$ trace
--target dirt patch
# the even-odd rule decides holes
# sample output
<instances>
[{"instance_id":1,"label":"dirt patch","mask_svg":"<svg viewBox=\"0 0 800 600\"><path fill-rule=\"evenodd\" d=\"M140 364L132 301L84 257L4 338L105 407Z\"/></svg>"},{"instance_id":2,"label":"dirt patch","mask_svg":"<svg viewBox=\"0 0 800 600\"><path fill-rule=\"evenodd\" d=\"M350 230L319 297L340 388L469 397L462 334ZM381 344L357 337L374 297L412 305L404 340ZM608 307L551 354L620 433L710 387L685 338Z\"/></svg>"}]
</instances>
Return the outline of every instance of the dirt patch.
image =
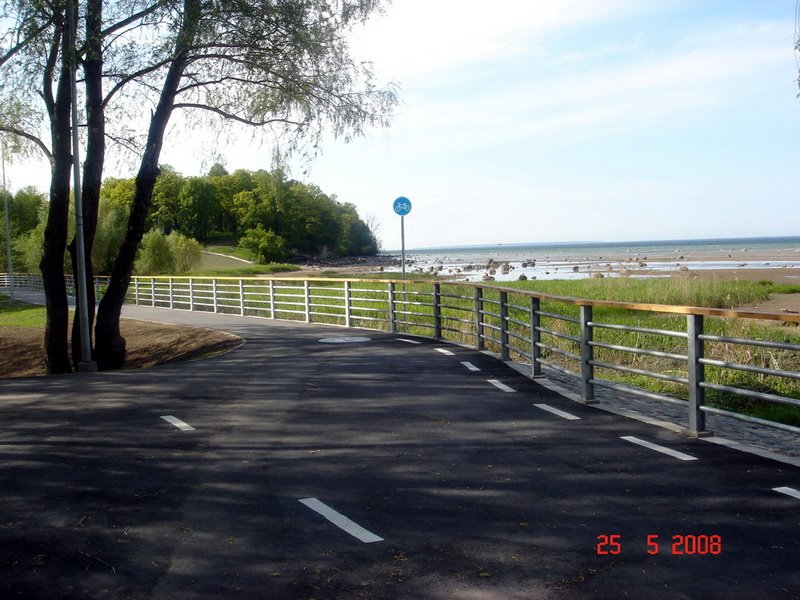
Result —
<instances>
[{"instance_id":1,"label":"dirt patch","mask_svg":"<svg viewBox=\"0 0 800 600\"><path fill-rule=\"evenodd\" d=\"M241 338L225 333L209 330L153 323L128 319L122 319L121 324L121 332L127 341L128 354L125 369L143 368L215 354L235 347L241 343ZM42 331L38 329L15 327L1 327L0 332L0 377L17 377L46 375L45 368Z\"/></svg>"},{"instance_id":2,"label":"dirt patch","mask_svg":"<svg viewBox=\"0 0 800 600\"><path fill-rule=\"evenodd\" d=\"M800 294L773 294L769 300L763 301L752 305L751 308L769 312L792 314L800 314Z\"/></svg>"}]
</instances>

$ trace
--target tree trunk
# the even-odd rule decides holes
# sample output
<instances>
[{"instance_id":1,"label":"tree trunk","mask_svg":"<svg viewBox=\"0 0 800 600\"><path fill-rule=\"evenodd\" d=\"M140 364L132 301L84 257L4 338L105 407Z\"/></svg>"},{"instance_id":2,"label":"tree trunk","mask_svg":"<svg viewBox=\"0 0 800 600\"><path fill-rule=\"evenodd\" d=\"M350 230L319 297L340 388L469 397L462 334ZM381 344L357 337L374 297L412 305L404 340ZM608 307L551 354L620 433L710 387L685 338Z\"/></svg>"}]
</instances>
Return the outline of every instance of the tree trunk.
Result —
<instances>
[{"instance_id":1,"label":"tree trunk","mask_svg":"<svg viewBox=\"0 0 800 600\"><path fill-rule=\"evenodd\" d=\"M103 370L121 368L125 363L126 343L121 335L119 323L122 309L132 274L135 258L143 236L146 222L152 203L153 190L159 171L158 164L165 131L171 115L178 87L188 62L187 53L194 42L201 14L199 0L184 0L183 19L176 43L175 53L164 82L158 104L151 120L146 147L135 182L135 192L124 240L114 263L108 288L98 307L95 335L96 342L95 353L98 369Z\"/></svg>"},{"instance_id":2,"label":"tree trunk","mask_svg":"<svg viewBox=\"0 0 800 600\"><path fill-rule=\"evenodd\" d=\"M50 82L46 80L44 86L50 117L53 161L49 205L42 258L40 268L43 278L46 303L46 320L44 341L46 366L48 373L54 374L71 372L67 341L68 327L68 304L64 273L64 263L69 212L69 194L71 155L70 149L71 133L71 96L68 61L62 61L56 97L52 100ZM68 47L69 37L57 31L51 50L51 65L58 54L57 49L60 40L62 56Z\"/></svg>"},{"instance_id":3,"label":"tree trunk","mask_svg":"<svg viewBox=\"0 0 800 600\"><path fill-rule=\"evenodd\" d=\"M94 276L91 257L96 231L101 186L105 154L105 119L103 103L102 71L103 67L102 46L102 0L88 0L86 11L86 56L84 62L84 69L86 96L87 130L87 151L83 167L82 182L85 264L87 284L87 304L88 324L87 331L92 332L95 312ZM89 357L81 357L81 339L80 306L78 306L72 329L72 352L73 364L76 369L80 360L89 360ZM71 255L73 274L78 281L77 247L77 238L73 238L69 248Z\"/></svg>"}]
</instances>

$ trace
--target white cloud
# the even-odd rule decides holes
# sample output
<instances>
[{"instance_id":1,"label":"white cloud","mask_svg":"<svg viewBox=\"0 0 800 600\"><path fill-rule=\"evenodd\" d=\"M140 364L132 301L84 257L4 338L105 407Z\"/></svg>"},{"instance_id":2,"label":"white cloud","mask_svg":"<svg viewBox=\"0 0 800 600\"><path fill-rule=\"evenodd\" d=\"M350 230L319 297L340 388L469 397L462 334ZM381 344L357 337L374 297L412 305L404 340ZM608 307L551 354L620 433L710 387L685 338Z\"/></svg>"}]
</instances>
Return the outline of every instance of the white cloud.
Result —
<instances>
[{"instance_id":1,"label":"white cloud","mask_svg":"<svg viewBox=\"0 0 800 600\"><path fill-rule=\"evenodd\" d=\"M614 15L642 10L642 3L636 0L551 0L534 2L521 0L496 0L489 5L477 0L397 0L388 8L385 16L371 21L353 35L351 45L356 54L374 62L378 73L383 77L404 83L427 77L434 78L447 70L477 61L489 61L521 55L529 51L539 35L567 25L598 20Z\"/></svg>"},{"instance_id":2,"label":"white cloud","mask_svg":"<svg viewBox=\"0 0 800 600\"><path fill-rule=\"evenodd\" d=\"M418 91L407 100L408 105L401 110L395 131L409 129L429 140L426 150L433 153L484 144L496 145L522 138L549 135L572 139L603 133L659 128L664 126L666 117L705 118L709 110L735 103L752 92L750 79L774 68L792 72L793 60L792 49L776 35L777 27L772 24L749 29L736 27L731 30L674 42L678 50L632 54L624 61L569 70L565 74L543 75L532 65L532 75L518 74L500 87L464 91L462 87L447 95L440 91L430 96Z\"/></svg>"}]
</instances>

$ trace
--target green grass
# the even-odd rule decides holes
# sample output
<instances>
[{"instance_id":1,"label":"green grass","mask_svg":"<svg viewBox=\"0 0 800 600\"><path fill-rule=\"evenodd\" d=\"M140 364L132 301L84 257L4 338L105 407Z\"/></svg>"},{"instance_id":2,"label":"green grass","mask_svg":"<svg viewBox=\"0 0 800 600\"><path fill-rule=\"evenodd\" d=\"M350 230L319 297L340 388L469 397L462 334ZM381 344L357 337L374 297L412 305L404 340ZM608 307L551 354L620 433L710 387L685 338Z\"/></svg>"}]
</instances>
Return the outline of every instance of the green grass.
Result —
<instances>
[{"instance_id":1,"label":"green grass","mask_svg":"<svg viewBox=\"0 0 800 600\"><path fill-rule=\"evenodd\" d=\"M727 281L672 278L646 279L606 278L599 279L509 282L498 283L497 285L541 292L546 294L598 300L692 306L715 308L734 308L766 300L772 293L800 293L800 286L778 285L768 281Z\"/></svg>"},{"instance_id":2,"label":"green grass","mask_svg":"<svg viewBox=\"0 0 800 600\"><path fill-rule=\"evenodd\" d=\"M210 277L246 277L254 275L272 275L299 271L301 268L295 265L279 263L273 263L262 265L247 265L243 263L241 268L212 269L193 271L191 275L201 277L205 276Z\"/></svg>"},{"instance_id":3,"label":"green grass","mask_svg":"<svg viewBox=\"0 0 800 600\"><path fill-rule=\"evenodd\" d=\"M248 249L242 248L237 245L208 245L203 249L208 252L212 252L229 256L233 256L244 260L253 261L253 263L256 259L255 255Z\"/></svg>"},{"instance_id":4,"label":"green grass","mask_svg":"<svg viewBox=\"0 0 800 600\"><path fill-rule=\"evenodd\" d=\"M4 300L0 305L0 327L14 327L33 328L40 329L44 327L46 315L45 308L42 306L33 305L17 301L13 305Z\"/></svg>"}]
</instances>

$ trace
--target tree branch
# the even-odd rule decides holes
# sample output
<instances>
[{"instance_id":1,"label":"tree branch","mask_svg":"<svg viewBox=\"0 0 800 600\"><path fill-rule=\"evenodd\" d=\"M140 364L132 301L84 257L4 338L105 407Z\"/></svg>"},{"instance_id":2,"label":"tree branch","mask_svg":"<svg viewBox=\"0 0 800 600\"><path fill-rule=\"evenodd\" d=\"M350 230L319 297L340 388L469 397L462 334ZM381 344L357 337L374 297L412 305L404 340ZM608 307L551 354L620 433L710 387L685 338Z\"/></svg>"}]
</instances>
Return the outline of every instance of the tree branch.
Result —
<instances>
[{"instance_id":1,"label":"tree branch","mask_svg":"<svg viewBox=\"0 0 800 600\"><path fill-rule=\"evenodd\" d=\"M219 115L226 119L236 121L251 126L260 127L276 123L283 123L289 125L301 126L305 124L301 121L295 121L285 118L281 118L254 120L239 116L216 107L197 103L176 103L173 108L192 109L197 109L209 111Z\"/></svg>"},{"instance_id":2,"label":"tree branch","mask_svg":"<svg viewBox=\"0 0 800 600\"><path fill-rule=\"evenodd\" d=\"M163 67L168 65L174 61L174 58L170 57L124 77L118 81L105 97L102 104L103 110L107 107L114 95L122 89L129 83L143 76L156 71ZM107 74L105 78L109 77Z\"/></svg>"},{"instance_id":3,"label":"tree branch","mask_svg":"<svg viewBox=\"0 0 800 600\"><path fill-rule=\"evenodd\" d=\"M48 28L53 24L53 19L51 18L43 25L25 39L18 43L0 58L0 67L1 67L16 54L22 50Z\"/></svg>"},{"instance_id":4,"label":"tree branch","mask_svg":"<svg viewBox=\"0 0 800 600\"><path fill-rule=\"evenodd\" d=\"M120 30L134 22L143 18L154 12L165 4L165 0L159 0L159 1L137 13L134 14L108 27L101 32L101 37L104 39L113 33Z\"/></svg>"},{"instance_id":5,"label":"tree branch","mask_svg":"<svg viewBox=\"0 0 800 600\"><path fill-rule=\"evenodd\" d=\"M53 155L45 143L39 138L20 129L10 126L0 125L0 131L6 132L26 139L32 142L44 153L51 165L53 164Z\"/></svg>"}]
</instances>

